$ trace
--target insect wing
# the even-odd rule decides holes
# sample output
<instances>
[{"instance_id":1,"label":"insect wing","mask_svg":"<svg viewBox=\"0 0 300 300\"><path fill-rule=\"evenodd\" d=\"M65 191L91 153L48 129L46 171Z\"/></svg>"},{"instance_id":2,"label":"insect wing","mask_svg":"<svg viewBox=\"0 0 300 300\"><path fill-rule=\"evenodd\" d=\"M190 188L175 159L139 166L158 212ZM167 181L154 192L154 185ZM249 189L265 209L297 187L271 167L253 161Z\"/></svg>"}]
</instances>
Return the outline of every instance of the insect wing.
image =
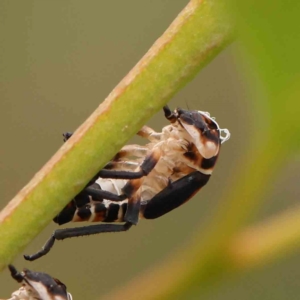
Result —
<instances>
[{"instance_id":1,"label":"insect wing","mask_svg":"<svg viewBox=\"0 0 300 300\"><path fill-rule=\"evenodd\" d=\"M198 192L200 188L206 184L210 177L210 175L206 175L196 171L172 183L167 187L147 202L144 208L143 213L144 218L149 219L154 219L159 217L167 213L181 205L190 199L194 194Z\"/></svg>"}]
</instances>

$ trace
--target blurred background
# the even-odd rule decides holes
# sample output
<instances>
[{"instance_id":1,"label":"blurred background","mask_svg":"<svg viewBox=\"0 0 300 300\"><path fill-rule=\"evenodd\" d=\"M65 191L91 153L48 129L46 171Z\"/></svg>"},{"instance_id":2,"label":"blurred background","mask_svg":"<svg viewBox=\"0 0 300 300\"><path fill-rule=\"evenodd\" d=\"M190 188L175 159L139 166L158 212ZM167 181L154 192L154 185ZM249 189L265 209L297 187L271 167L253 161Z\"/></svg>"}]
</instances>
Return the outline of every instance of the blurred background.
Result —
<instances>
[{"instance_id":1,"label":"blurred background","mask_svg":"<svg viewBox=\"0 0 300 300\"><path fill-rule=\"evenodd\" d=\"M62 132L75 130L105 98L116 84L124 77L187 4L187 0L121 1L41 1L37 0L17 1L1 0L0 5L0 114L0 133L2 140L0 150L0 209L4 207L8 202L34 175L62 144ZM149 268L163 261L179 247L184 247L193 235L204 233L216 206L223 201L222 190L234 182L234 170L248 148L251 136L258 128L255 117L257 109L252 100L254 95L245 72L246 66L241 62L240 45L234 42L198 74L196 78L176 95L168 105L172 108L179 107L208 111L215 117L222 128L229 128L232 137L222 148L221 154L213 175L207 186L187 204L157 220L141 222L127 233L111 234L72 239L57 243L48 255L32 263L24 261L21 254L13 263L18 269L27 268L48 273L64 282L75 299L99 299L105 294L116 289ZM279 261L244 274L238 278L228 278L205 294L200 299L300 299L300 258L298 253L284 257ZM264 219L294 205L300 192L298 181L299 165L299 156L295 156L280 171L276 180L269 188L260 209L256 211L251 221L253 223ZM30 254L39 249L57 226L51 223L28 247L23 253ZM0 276L0 297L7 297L18 287L5 270ZM162 112L154 116L147 124L158 131L167 124ZM139 138L133 138L133 143L143 143ZM264 113L267 102L261 104ZM195 295L185 299L199 299ZM263 127L269 124L259 123Z\"/></svg>"}]
</instances>

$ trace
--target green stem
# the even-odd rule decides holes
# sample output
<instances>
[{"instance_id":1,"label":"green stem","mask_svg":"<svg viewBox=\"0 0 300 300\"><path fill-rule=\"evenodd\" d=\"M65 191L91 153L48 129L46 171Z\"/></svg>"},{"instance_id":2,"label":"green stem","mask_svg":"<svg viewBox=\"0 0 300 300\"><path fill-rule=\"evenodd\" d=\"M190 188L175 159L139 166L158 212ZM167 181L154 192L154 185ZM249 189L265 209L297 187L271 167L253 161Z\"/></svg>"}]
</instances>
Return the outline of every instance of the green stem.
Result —
<instances>
[{"instance_id":1,"label":"green stem","mask_svg":"<svg viewBox=\"0 0 300 300\"><path fill-rule=\"evenodd\" d=\"M197 74L197 72L219 53L233 38L231 23L227 18L222 4L218 0L202 1L193 0L185 8L162 36L154 44L141 60L118 85L107 98L86 121L82 124L73 137L66 143L16 196L0 214L0 269L7 265L51 220L69 200L81 190L91 177L99 171L105 164L150 117L156 112L182 87Z\"/></svg>"}]
</instances>

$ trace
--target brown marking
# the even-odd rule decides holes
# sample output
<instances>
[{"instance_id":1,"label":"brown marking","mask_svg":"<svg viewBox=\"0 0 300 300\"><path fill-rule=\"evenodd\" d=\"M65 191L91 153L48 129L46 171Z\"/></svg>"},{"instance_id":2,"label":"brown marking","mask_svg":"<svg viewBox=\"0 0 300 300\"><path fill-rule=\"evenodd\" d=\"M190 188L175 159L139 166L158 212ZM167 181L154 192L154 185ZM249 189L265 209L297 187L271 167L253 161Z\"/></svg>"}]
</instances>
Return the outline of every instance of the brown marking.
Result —
<instances>
[{"instance_id":1,"label":"brown marking","mask_svg":"<svg viewBox=\"0 0 300 300\"><path fill-rule=\"evenodd\" d=\"M105 165L104 169L109 170L115 169L115 165L118 163L115 161L111 161L109 162ZM119 160L120 157L117 155L120 153L117 153L114 158L115 160Z\"/></svg>"},{"instance_id":2,"label":"brown marking","mask_svg":"<svg viewBox=\"0 0 300 300\"><path fill-rule=\"evenodd\" d=\"M213 169L217 161L218 155L217 155L215 156L214 156L208 159L203 158L201 164L201 168L205 169L206 170Z\"/></svg>"},{"instance_id":3,"label":"brown marking","mask_svg":"<svg viewBox=\"0 0 300 300\"><path fill-rule=\"evenodd\" d=\"M140 193L136 192L132 197L128 198L128 205L131 204L135 205L136 204L140 202Z\"/></svg>"},{"instance_id":4,"label":"brown marking","mask_svg":"<svg viewBox=\"0 0 300 300\"><path fill-rule=\"evenodd\" d=\"M152 157L155 162L158 162L162 154L160 148L156 147L157 148L154 148L151 154Z\"/></svg>"},{"instance_id":5,"label":"brown marking","mask_svg":"<svg viewBox=\"0 0 300 300\"><path fill-rule=\"evenodd\" d=\"M202 117L206 124L210 126L208 126L209 128L210 129L217 129L217 125L215 123L212 119L207 117L204 115L202 115Z\"/></svg>"},{"instance_id":6,"label":"brown marking","mask_svg":"<svg viewBox=\"0 0 300 300\"><path fill-rule=\"evenodd\" d=\"M144 179L142 178L138 178L140 179L135 179L128 181L126 185L122 188L122 192L127 195L128 199L129 198L134 194L135 194L137 190L141 187L142 184Z\"/></svg>"},{"instance_id":7,"label":"brown marking","mask_svg":"<svg viewBox=\"0 0 300 300\"><path fill-rule=\"evenodd\" d=\"M90 205L88 205L78 208L74 215L74 217L72 221L75 222L88 221L90 218L92 214Z\"/></svg>"},{"instance_id":8,"label":"brown marking","mask_svg":"<svg viewBox=\"0 0 300 300\"><path fill-rule=\"evenodd\" d=\"M92 222L102 222L106 217L107 209L103 203L94 203L94 213Z\"/></svg>"},{"instance_id":9,"label":"brown marking","mask_svg":"<svg viewBox=\"0 0 300 300\"><path fill-rule=\"evenodd\" d=\"M75 214L72 220L72 222L82 222L87 221L81 218L76 214L76 216Z\"/></svg>"},{"instance_id":10,"label":"brown marking","mask_svg":"<svg viewBox=\"0 0 300 300\"><path fill-rule=\"evenodd\" d=\"M142 171L145 176L149 174L155 167L161 156L161 151L158 147L154 149L149 156L147 156L141 165L139 169Z\"/></svg>"},{"instance_id":11,"label":"brown marking","mask_svg":"<svg viewBox=\"0 0 300 300\"><path fill-rule=\"evenodd\" d=\"M196 130L199 132L199 137L201 137L201 142L205 143L206 139L212 141L217 144L221 143L220 142L220 134L218 130L217 129L217 125L209 118L204 115L198 113L198 115L195 115L195 119L194 121L195 123L190 125L194 125ZM201 119L200 121L199 119L199 115Z\"/></svg>"},{"instance_id":12,"label":"brown marking","mask_svg":"<svg viewBox=\"0 0 300 300\"><path fill-rule=\"evenodd\" d=\"M74 206L73 200L71 200L66 206L66 208L70 208Z\"/></svg>"},{"instance_id":13,"label":"brown marking","mask_svg":"<svg viewBox=\"0 0 300 300\"><path fill-rule=\"evenodd\" d=\"M204 146L204 147L202 155L205 156L209 154L206 152L209 152L212 156L217 156L220 148L220 144L221 142L219 136L216 135L215 130L214 131L213 129L214 133L211 133L210 129L209 131L207 131L201 136L201 140L200 141ZM208 143L213 143L215 148L214 154L211 154L210 152L212 151L208 145Z\"/></svg>"},{"instance_id":14,"label":"brown marking","mask_svg":"<svg viewBox=\"0 0 300 300\"><path fill-rule=\"evenodd\" d=\"M146 138L148 139L151 135L156 133L153 129L147 126L143 126L138 132L137 135L142 136L140 137Z\"/></svg>"},{"instance_id":15,"label":"brown marking","mask_svg":"<svg viewBox=\"0 0 300 300\"><path fill-rule=\"evenodd\" d=\"M110 161L105 167L106 170L127 170L131 171L135 170L138 166L138 162L136 162L136 164L131 163L131 161L123 161L117 160L119 161Z\"/></svg>"},{"instance_id":16,"label":"brown marking","mask_svg":"<svg viewBox=\"0 0 300 300\"><path fill-rule=\"evenodd\" d=\"M217 144L221 143L220 142L220 134L218 130L214 129L210 129L209 131L205 132L205 136L206 136L208 140L212 141Z\"/></svg>"},{"instance_id":17,"label":"brown marking","mask_svg":"<svg viewBox=\"0 0 300 300\"><path fill-rule=\"evenodd\" d=\"M173 171L173 172L170 177L170 183L172 183L185 176L195 171L195 168L192 168L186 165L187 164L182 164L179 166L174 168Z\"/></svg>"},{"instance_id":18,"label":"brown marking","mask_svg":"<svg viewBox=\"0 0 300 300\"><path fill-rule=\"evenodd\" d=\"M185 164L182 164L173 168L173 174L180 173L184 174L185 175L189 174L195 171L195 169Z\"/></svg>"},{"instance_id":19,"label":"brown marking","mask_svg":"<svg viewBox=\"0 0 300 300\"><path fill-rule=\"evenodd\" d=\"M185 158L186 158L190 161L194 163L196 166L200 166L203 158L199 152L196 147L193 143L189 143L187 147L187 151L183 154Z\"/></svg>"},{"instance_id":20,"label":"brown marking","mask_svg":"<svg viewBox=\"0 0 300 300\"><path fill-rule=\"evenodd\" d=\"M145 147L135 144L131 145L127 145L122 148L115 156L113 159L114 160L119 160L122 158L127 157L125 158L136 157L145 157L145 156L147 153L148 149Z\"/></svg>"}]
</instances>

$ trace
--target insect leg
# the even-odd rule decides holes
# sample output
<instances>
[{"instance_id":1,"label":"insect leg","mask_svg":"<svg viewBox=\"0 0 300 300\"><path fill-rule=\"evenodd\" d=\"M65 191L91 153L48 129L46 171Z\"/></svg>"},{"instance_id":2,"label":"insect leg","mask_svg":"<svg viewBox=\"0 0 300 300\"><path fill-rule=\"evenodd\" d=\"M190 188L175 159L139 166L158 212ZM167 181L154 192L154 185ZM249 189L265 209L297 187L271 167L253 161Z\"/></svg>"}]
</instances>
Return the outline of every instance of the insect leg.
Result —
<instances>
[{"instance_id":1,"label":"insect leg","mask_svg":"<svg viewBox=\"0 0 300 300\"><path fill-rule=\"evenodd\" d=\"M136 179L138 180L132 180L132 181L137 183L135 185L137 190L132 189L132 193L128 196L127 207L127 209L124 218L125 221L135 225L138 223L140 210L141 204L141 199L140 188L139 190L142 180L140 179ZM133 186L129 183L122 189L126 189L127 186Z\"/></svg>"},{"instance_id":2,"label":"insect leg","mask_svg":"<svg viewBox=\"0 0 300 300\"><path fill-rule=\"evenodd\" d=\"M12 278L16 280L16 281L20 283L21 282L22 282L24 278L20 272L18 272L16 268L12 265L8 265L8 267L11 273Z\"/></svg>"},{"instance_id":3,"label":"insect leg","mask_svg":"<svg viewBox=\"0 0 300 300\"><path fill-rule=\"evenodd\" d=\"M209 181L210 175L207 175L200 172L196 171L179 179L172 183L156 195L145 204L141 208L141 212L145 219L154 219L159 217L167 213L181 205L190 199L200 189Z\"/></svg>"},{"instance_id":4,"label":"insect leg","mask_svg":"<svg viewBox=\"0 0 300 300\"><path fill-rule=\"evenodd\" d=\"M152 142L156 142L160 140L162 134L154 131L153 129L147 126L143 126L138 132L137 135L141 136L142 137L147 139Z\"/></svg>"},{"instance_id":5,"label":"insect leg","mask_svg":"<svg viewBox=\"0 0 300 300\"><path fill-rule=\"evenodd\" d=\"M102 197L105 199L116 201L124 200L123 196L128 199L128 204L125 216L124 217L125 221L129 222L133 224L137 224L139 216L140 206L140 195L139 190L143 182L143 177L149 174L159 160L161 156L161 151L159 147L154 148L150 155L146 157L142 164L139 166L138 171L129 171L109 169L104 169L100 171L97 175L103 178L126 179L130 179L127 183L122 189L122 193L121 195L108 198L109 197ZM86 191L94 198L97 194L98 189L87 188ZM102 196L105 192L100 191L98 195ZM116 162L110 162L112 168ZM90 193L93 192L94 194Z\"/></svg>"},{"instance_id":6,"label":"insect leg","mask_svg":"<svg viewBox=\"0 0 300 300\"><path fill-rule=\"evenodd\" d=\"M132 224L137 224L141 205L140 201L141 199L140 192L139 190L143 182L143 177L149 174L159 160L161 156L161 151L158 147L153 149L153 150L149 156L147 156L139 168L140 170L136 172L125 171L111 170L101 170L99 176L103 178L103 173L108 178L131 179L127 183L122 189L123 194L127 195L128 203L127 210L124 219ZM106 174L103 172L107 172Z\"/></svg>"},{"instance_id":7,"label":"insect leg","mask_svg":"<svg viewBox=\"0 0 300 300\"><path fill-rule=\"evenodd\" d=\"M31 261L35 260L45 255L50 251L54 244L55 240L62 240L68 238L83 236L91 235L95 234L111 232L118 232L127 231L132 225L131 223L127 222L121 225L113 224L101 224L82 227L73 228L69 228L56 230L45 244L40 251L32 255L24 255L24 259Z\"/></svg>"},{"instance_id":8,"label":"insect leg","mask_svg":"<svg viewBox=\"0 0 300 300\"><path fill-rule=\"evenodd\" d=\"M161 155L161 149L157 147L152 151L150 155L147 156L139 167L137 171L112 170L102 169L97 175L102 178L121 179L137 179L142 177L148 175L155 166L159 160Z\"/></svg>"},{"instance_id":9,"label":"insect leg","mask_svg":"<svg viewBox=\"0 0 300 300\"><path fill-rule=\"evenodd\" d=\"M105 169L122 170L129 170L134 171L139 165L139 163L134 161L110 161L105 167Z\"/></svg>"},{"instance_id":10,"label":"insect leg","mask_svg":"<svg viewBox=\"0 0 300 300\"><path fill-rule=\"evenodd\" d=\"M123 147L121 149L115 156L112 160L117 161L124 158L129 158L134 157L143 158L147 155L148 149L147 147L138 145L137 144L134 144L130 145L126 145Z\"/></svg>"},{"instance_id":11,"label":"insect leg","mask_svg":"<svg viewBox=\"0 0 300 300\"><path fill-rule=\"evenodd\" d=\"M63 134L63 141L65 142L74 134L70 132L66 132L64 133Z\"/></svg>"},{"instance_id":12,"label":"insect leg","mask_svg":"<svg viewBox=\"0 0 300 300\"><path fill-rule=\"evenodd\" d=\"M122 201L126 199L127 199L127 195L124 194L118 195L111 192L91 187L87 187L80 193L86 194L90 196L95 200L99 199L101 202L104 198L105 199L113 201Z\"/></svg>"}]
</instances>

